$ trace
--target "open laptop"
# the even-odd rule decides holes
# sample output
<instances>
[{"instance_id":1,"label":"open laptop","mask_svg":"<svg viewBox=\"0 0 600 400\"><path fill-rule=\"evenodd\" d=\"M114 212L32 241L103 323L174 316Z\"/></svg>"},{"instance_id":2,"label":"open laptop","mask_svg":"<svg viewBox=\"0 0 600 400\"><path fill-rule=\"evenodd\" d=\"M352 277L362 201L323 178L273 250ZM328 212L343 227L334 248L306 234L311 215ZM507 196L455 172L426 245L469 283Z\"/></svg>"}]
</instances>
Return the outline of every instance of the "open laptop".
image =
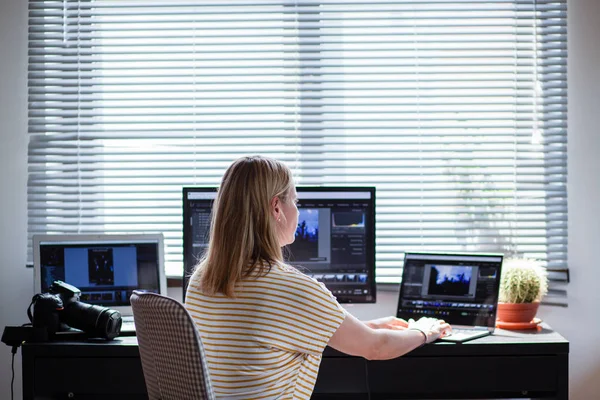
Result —
<instances>
[{"instance_id":1,"label":"open laptop","mask_svg":"<svg viewBox=\"0 0 600 400\"><path fill-rule=\"evenodd\" d=\"M411 318L416 320L424 316L442 319L451 324L453 331L452 335L439 339L445 341L462 342L491 334L495 327L501 268L503 259L503 254L457 253L438 253L406 252L397 311L397 317L407 320Z\"/></svg>"},{"instance_id":2,"label":"open laptop","mask_svg":"<svg viewBox=\"0 0 600 400\"><path fill-rule=\"evenodd\" d=\"M121 335L135 335L135 327L129 298L134 290L143 290L166 295L167 290L164 266L164 240L162 234L141 234L95 235L75 234L71 235L33 235L34 274L34 293L46 292L51 284L58 279L81 289L81 302L103 306L119 311L123 319Z\"/></svg>"}]
</instances>

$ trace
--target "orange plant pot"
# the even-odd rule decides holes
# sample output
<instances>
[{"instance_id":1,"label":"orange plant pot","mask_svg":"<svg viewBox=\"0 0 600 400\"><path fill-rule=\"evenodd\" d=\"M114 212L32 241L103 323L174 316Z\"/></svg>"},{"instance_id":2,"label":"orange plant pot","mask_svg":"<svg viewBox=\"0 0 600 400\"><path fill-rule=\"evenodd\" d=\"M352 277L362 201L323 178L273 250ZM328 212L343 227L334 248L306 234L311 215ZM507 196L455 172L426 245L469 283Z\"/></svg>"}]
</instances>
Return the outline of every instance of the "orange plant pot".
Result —
<instances>
[{"instance_id":1,"label":"orange plant pot","mask_svg":"<svg viewBox=\"0 0 600 400\"><path fill-rule=\"evenodd\" d=\"M540 302L535 302L531 303L498 303L498 307L497 320L505 322L522 322L526 323L533 320L539 308Z\"/></svg>"}]
</instances>

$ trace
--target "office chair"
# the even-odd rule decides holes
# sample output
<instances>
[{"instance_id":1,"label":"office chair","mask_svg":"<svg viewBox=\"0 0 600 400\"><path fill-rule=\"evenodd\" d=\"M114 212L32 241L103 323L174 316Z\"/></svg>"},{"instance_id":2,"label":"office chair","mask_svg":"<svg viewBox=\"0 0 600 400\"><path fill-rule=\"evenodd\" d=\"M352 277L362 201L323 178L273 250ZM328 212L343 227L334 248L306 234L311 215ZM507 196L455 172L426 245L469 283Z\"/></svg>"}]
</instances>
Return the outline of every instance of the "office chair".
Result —
<instances>
[{"instance_id":1,"label":"office chair","mask_svg":"<svg viewBox=\"0 0 600 400\"><path fill-rule=\"evenodd\" d=\"M205 358L204 349L197 329L191 316L181 303L171 298L153 293L134 291L130 299L133 312L144 376L150 400L191 399L215 399Z\"/></svg>"}]
</instances>

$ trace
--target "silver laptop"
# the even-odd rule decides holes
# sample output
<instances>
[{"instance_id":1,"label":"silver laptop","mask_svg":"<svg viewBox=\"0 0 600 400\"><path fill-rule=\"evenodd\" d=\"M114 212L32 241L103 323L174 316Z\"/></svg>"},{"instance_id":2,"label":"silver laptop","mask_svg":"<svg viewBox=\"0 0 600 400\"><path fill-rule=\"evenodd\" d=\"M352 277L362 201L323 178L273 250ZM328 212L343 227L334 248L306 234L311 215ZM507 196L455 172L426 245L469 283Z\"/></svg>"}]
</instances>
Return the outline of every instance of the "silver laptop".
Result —
<instances>
[{"instance_id":1,"label":"silver laptop","mask_svg":"<svg viewBox=\"0 0 600 400\"><path fill-rule=\"evenodd\" d=\"M34 293L46 292L54 280L60 280L72 285L81 290L81 301L87 303L111 308L120 312L123 318L121 331L122 335L135 335L135 327L129 298L134 290L142 290L166 295L167 290L164 266L164 240L162 234L86 235L80 234L71 235L33 235L34 274Z\"/></svg>"},{"instance_id":2,"label":"silver laptop","mask_svg":"<svg viewBox=\"0 0 600 400\"><path fill-rule=\"evenodd\" d=\"M457 342L462 342L491 334L495 328L501 268L503 259L503 254L459 253L440 253L406 252L397 311L397 317L407 320L411 318L416 320L424 316L442 319L451 324L453 329L453 334L439 340Z\"/></svg>"}]
</instances>

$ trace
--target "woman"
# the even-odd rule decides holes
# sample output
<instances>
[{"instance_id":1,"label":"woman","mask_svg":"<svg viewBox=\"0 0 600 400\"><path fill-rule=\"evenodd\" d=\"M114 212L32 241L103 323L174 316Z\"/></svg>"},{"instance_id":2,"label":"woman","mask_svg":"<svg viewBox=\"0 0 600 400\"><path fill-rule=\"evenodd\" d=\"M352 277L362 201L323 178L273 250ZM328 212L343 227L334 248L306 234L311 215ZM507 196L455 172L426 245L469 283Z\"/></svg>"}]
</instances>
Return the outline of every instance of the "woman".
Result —
<instances>
[{"instance_id":1,"label":"woman","mask_svg":"<svg viewBox=\"0 0 600 400\"><path fill-rule=\"evenodd\" d=\"M224 174L213 208L209 247L190 281L186 296L186 306L192 315L198 328L205 348L212 384L217 397L239 399L310 399L323 352L327 345L345 353L372 359L391 359L402 355L449 332L450 327L442 321L426 318L410 323L391 317L362 323L344 310L325 286L283 262L282 247L293 242L298 222L297 196L291 172L283 163L265 157L255 156L237 159Z\"/></svg>"}]
</instances>

